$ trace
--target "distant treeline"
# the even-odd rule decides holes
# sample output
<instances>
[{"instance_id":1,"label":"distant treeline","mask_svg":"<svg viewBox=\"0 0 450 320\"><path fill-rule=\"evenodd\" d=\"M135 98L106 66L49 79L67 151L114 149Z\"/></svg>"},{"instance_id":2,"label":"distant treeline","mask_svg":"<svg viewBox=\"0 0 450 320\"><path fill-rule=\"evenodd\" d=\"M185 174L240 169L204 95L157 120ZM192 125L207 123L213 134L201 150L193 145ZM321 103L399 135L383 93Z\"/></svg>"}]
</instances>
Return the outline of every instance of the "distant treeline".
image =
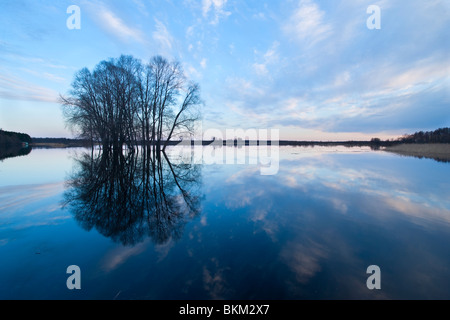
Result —
<instances>
[{"instance_id":1,"label":"distant treeline","mask_svg":"<svg viewBox=\"0 0 450 320\"><path fill-rule=\"evenodd\" d=\"M421 131L410 135L406 135L400 138L399 137L399 141L403 143L450 143L450 128L441 128L434 131L429 131L425 132Z\"/></svg>"},{"instance_id":2,"label":"distant treeline","mask_svg":"<svg viewBox=\"0 0 450 320\"><path fill-rule=\"evenodd\" d=\"M12 146L21 145L24 143L32 143L32 139L28 134L22 133L13 132L5 131L0 129L0 146L6 147L7 146Z\"/></svg>"},{"instance_id":3,"label":"distant treeline","mask_svg":"<svg viewBox=\"0 0 450 320\"><path fill-rule=\"evenodd\" d=\"M79 139L57 138L37 138L35 137L31 140L33 141L33 145L38 147L42 145L47 146L57 145L59 146L70 147L89 146L91 143L91 141L86 139Z\"/></svg>"}]
</instances>

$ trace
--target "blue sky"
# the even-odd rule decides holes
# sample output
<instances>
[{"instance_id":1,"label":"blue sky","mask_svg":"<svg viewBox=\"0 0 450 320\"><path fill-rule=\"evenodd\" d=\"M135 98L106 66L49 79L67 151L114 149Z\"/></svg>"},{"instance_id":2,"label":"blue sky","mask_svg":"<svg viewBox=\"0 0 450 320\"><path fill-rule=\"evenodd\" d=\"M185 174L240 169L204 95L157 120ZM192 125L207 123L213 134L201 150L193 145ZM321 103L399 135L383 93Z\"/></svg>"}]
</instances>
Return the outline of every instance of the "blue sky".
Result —
<instances>
[{"instance_id":1,"label":"blue sky","mask_svg":"<svg viewBox=\"0 0 450 320\"><path fill-rule=\"evenodd\" d=\"M181 62L188 77L200 83L203 101L203 128L232 129L279 129L281 139L319 140L368 139L375 136L389 138L421 130L431 130L450 125L450 2L443 0L366 1L302 0L271 1L249 0L161 0L157 1L135 0L90 0L51 1L0 0L0 129L25 132L36 137L71 137L71 132L65 128L58 96L68 92L75 72L84 67L92 68L100 61L123 54L130 54L145 61L158 54ZM71 4L80 7L81 30L68 30L66 20L71 16L66 11ZM381 11L381 29L368 29L366 23L371 14L366 13L369 5L377 5Z\"/></svg>"}]
</instances>

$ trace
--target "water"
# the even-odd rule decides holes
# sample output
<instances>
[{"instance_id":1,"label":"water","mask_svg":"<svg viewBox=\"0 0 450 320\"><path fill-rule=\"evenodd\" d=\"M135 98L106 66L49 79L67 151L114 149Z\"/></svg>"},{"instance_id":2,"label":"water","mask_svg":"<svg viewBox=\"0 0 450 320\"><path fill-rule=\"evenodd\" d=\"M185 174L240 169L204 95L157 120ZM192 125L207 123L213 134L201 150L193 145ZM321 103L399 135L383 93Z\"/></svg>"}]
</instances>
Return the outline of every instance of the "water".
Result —
<instances>
[{"instance_id":1,"label":"water","mask_svg":"<svg viewBox=\"0 0 450 320\"><path fill-rule=\"evenodd\" d=\"M178 164L169 151L173 173L165 158L161 160L159 170L150 170L144 161L101 159L92 162L89 151L82 149L36 149L26 156L5 159L0 164L0 299L450 299L450 181L450 164L427 159L410 158L364 148L326 147L279 147L279 171L274 175L262 175L260 166L245 164ZM366 268L375 264L381 269L381 290L368 290ZM68 290L66 268L77 264L81 270L81 290Z\"/></svg>"}]
</instances>

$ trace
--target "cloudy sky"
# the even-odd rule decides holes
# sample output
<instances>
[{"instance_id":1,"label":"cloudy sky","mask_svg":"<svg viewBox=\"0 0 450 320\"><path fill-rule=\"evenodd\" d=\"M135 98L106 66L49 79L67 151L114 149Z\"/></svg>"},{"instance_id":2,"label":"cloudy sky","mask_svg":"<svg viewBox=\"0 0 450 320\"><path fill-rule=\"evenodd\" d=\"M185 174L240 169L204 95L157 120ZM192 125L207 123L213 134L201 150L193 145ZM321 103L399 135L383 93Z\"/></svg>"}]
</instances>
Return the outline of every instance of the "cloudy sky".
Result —
<instances>
[{"instance_id":1,"label":"cloudy sky","mask_svg":"<svg viewBox=\"0 0 450 320\"><path fill-rule=\"evenodd\" d=\"M279 1L243 0L59 0L0 0L0 129L25 132L35 137L70 137L71 133L65 128L58 96L68 92L75 72L84 67L91 69L102 60L128 53L145 61L158 54L180 61L188 77L200 83L203 101L203 128L279 129L281 139L317 140L367 139L374 136L389 138L421 130L431 130L450 125L450 2L446 0L367 0L291 0ZM72 5L80 7L81 29L67 28L67 8ZM366 22L372 15L366 11L371 4L380 7L381 29L369 29Z\"/></svg>"}]
</instances>

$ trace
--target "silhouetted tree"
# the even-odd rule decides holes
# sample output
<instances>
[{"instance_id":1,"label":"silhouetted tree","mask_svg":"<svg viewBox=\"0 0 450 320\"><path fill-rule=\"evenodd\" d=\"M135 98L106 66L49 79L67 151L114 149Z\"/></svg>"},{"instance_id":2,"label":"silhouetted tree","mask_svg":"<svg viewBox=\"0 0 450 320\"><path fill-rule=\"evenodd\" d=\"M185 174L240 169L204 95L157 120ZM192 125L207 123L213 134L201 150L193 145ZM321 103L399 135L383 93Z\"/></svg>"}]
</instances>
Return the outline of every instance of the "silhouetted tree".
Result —
<instances>
[{"instance_id":1,"label":"silhouetted tree","mask_svg":"<svg viewBox=\"0 0 450 320\"><path fill-rule=\"evenodd\" d=\"M30 147L23 147L19 145L11 145L7 146L3 145L4 146L0 145L0 161L3 161L4 159L28 155L32 150L32 148Z\"/></svg>"},{"instance_id":2,"label":"silhouetted tree","mask_svg":"<svg viewBox=\"0 0 450 320\"><path fill-rule=\"evenodd\" d=\"M104 148L121 149L125 143L130 148L138 143L143 142L147 145L151 144L159 150L167 145L169 140L186 131L193 132L193 122L199 118L198 108L200 104L199 86L187 80L179 62L170 62L159 56L153 57L147 65L131 56L122 56L117 59L112 59L100 62L91 73L86 67L75 75L69 97L60 97L67 124L82 137L101 142Z\"/></svg>"}]
</instances>

